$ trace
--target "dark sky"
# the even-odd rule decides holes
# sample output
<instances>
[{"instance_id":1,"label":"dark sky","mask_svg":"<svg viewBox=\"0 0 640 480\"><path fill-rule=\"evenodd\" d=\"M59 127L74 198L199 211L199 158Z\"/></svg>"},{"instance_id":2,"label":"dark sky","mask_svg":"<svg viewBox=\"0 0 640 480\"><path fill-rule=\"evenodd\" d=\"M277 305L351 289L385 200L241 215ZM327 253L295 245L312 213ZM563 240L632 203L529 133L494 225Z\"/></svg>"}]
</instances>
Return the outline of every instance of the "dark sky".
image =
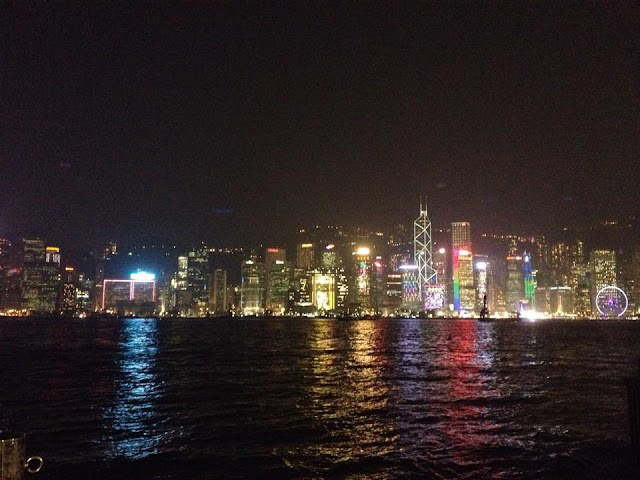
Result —
<instances>
[{"instance_id":1,"label":"dark sky","mask_svg":"<svg viewBox=\"0 0 640 480\"><path fill-rule=\"evenodd\" d=\"M411 5L401 2L339 4L296 2L267 7L233 3L123 6L17 2L6 2L2 8L0 110L0 235L34 231L52 242L87 244L109 237L126 241L151 235L186 241L196 240L240 244L250 241L283 239L301 226L319 222L384 227L393 222L409 222L417 213L417 196L429 193L430 213L435 226L468 219L478 230L539 231L577 222L636 213L640 199L640 8L633 2L492 2L446 2ZM230 207L232 214L214 215L213 207Z\"/></svg>"}]
</instances>

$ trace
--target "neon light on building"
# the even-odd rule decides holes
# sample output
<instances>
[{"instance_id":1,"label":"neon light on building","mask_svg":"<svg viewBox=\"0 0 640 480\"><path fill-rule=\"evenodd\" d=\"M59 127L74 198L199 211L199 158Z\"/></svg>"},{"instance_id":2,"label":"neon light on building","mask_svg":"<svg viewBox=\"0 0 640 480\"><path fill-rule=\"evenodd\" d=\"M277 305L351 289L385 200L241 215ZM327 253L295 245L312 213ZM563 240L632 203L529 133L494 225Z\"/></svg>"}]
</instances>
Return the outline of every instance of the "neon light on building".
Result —
<instances>
[{"instance_id":1,"label":"neon light on building","mask_svg":"<svg viewBox=\"0 0 640 480\"><path fill-rule=\"evenodd\" d=\"M534 311L535 308L535 294L536 286L534 278L532 269L531 256L525 251L522 258L523 262L524 286L524 292L525 296L529 301L529 308Z\"/></svg>"},{"instance_id":2,"label":"neon light on building","mask_svg":"<svg viewBox=\"0 0 640 480\"><path fill-rule=\"evenodd\" d=\"M456 311L460 311L460 296L459 273L459 257L460 249L454 249L453 254L453 261L452 265L453 269L453 286L454 308Z\"/></svg>"},{"instance_id":3,"label":"neon light on building","mask_svg":"<svg viewBox=\"0 0 640 480\"><path fill-rule=\"evenodd\" d=\"M155 279L155 274L142 271L138 271L140 272L131 273L130 275L130 279L132 280L145 282L154 281Z\"/></svg>"},{"instance_id":4,"label":"neon light on building","mask_svg":"<svg viewBox=\"0 0 640 480\"><path fill-rule=\"evenodd\" d=\"M137 300L144 302L148 301L152 302L156 302L156 282L152 280L116 279L103 279L102 298L102 311L107 307L107 297L108 291L111 297L111 301L109 307L113 307L113 300L118 301L128 301L132 302ZM148 298L149 292L149 286L151 291L151 295L150 299Z\"/></svg>"}]
</instances>

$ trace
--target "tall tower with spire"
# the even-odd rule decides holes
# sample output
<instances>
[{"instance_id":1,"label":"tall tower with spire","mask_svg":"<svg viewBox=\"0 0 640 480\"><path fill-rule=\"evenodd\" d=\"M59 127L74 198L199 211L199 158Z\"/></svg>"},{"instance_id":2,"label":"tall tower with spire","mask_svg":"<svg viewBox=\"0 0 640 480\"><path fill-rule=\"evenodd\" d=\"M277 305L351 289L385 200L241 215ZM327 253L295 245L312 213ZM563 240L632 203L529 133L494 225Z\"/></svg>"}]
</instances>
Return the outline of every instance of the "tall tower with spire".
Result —
<instances>
[{"instance_id":1,"label":"tall tower with spire","mask_svg":"<svg viewBox=\"0 0 640 480\"><path fill-rule=\"evenodd\" d=\"M426 291L425 286L437 284L437 273L433 266L432 251L432 242L431 223L428 214L426 196L424 200L424 207L422 197L420 197L420 215L414 222L414 259L415 263L418 268L419 286L420 297L423 305L426 299L425 296Z\"/></svg>"}]
</instances>

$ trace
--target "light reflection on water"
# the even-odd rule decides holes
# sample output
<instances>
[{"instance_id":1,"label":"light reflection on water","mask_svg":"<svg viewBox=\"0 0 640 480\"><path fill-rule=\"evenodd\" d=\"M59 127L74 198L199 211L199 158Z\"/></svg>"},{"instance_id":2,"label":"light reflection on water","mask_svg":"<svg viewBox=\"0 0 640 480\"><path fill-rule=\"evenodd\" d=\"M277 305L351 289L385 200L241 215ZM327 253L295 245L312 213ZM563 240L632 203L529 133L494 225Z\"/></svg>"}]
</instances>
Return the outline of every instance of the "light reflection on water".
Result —
<instances>
[{"instance_id":1,"label":"light reflection on water","mask_svg":"<svg viewBox=\"0 0 640 480\"><path fill-rule=\"evenodd\" d=\"M484 324L469 320L397 320L355 321L280 319L106 320L32 322L40 343L24 335L24 321L0 321L0 359L7 368L0 370L0 417L20 421L34 451L49 460L41 480L63 480L128 478L159 480L222 478L586 478L633 478L626 457L628 438L624 377L635 371L640 350L640 324L631 322L538 322L534 324Z\"/></svg>"},{"instance_id":2,"label":"light reflection on water","mask_svg":"<svg viewBox=\"0 0 640 480\"><path fill-rule=\"evenodd\" d=\"M156 366L158 350L156 319L124 319L119 350L119 371L115 380L115 396L113 404L105 409L103 416L105 424L109 426L110 433L105 440L106 444L105 452L107 457L141 458L158 452L163 436L159 427L162 422L157 413L157 404L162 394L162 385L157 381Z\"/></svg>"}]
</instances>

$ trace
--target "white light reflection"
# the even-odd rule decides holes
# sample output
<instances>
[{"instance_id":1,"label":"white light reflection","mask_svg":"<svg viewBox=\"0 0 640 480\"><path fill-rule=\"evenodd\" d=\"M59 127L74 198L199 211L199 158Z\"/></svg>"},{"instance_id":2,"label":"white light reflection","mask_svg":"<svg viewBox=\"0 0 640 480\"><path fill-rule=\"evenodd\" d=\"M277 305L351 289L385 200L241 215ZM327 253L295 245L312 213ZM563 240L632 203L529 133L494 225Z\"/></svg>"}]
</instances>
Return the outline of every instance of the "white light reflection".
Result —
<instances>
[{"instance_id":1,"label":"white light reflection","mask_svg":"<svg viewBox=\"0 0 640 480\"><path fill-rule=\"evenodd\" d=\"M158 448L163 436L160 429L156 409L158 399L162 393L155 372L155 366L157 355L157 319L125 319L120 350L119 373L115 381L115 397L113 406L106 409L104 416L105 422L111 426L106 455L112 457L142 458L158 452Z\"/></svg>"}]
</instances>

